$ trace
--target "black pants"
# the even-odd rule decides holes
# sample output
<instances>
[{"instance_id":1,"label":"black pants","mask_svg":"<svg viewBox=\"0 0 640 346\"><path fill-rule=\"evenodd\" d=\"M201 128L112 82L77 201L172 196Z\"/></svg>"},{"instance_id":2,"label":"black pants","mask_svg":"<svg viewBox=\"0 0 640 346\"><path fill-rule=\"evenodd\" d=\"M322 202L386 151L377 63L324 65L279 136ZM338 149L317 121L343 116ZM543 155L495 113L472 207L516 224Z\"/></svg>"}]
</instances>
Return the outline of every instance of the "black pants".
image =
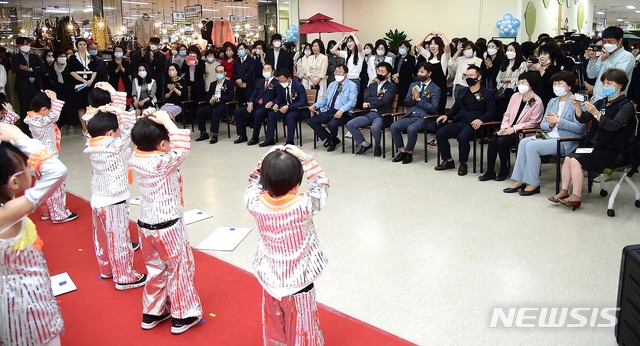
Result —
<instances>
[{"instance_id":1,"label":"black pants","mask_svg":"<svg viewBox=\"0 0 640 346\"><path fill-rule=\"evenodd\" d=\"M208 104L201 108L196 111L196 116L198 123L198 128L201 133L206 133L206 120L211 118L211 123L210 130L212 134L217 135L219 131L220 122L221 116L225 114L227 109L227 104L217 103L213 105Z\"/></svg>"},{"instance_id":2,"label":"black pants","mask_svg":"<svg viewBox=\"0 0 640 346\"><path fill-rule=\"evenodd\" d=\"M236 130L238 136L246 136L246 126L251 123L253 123L253 131L251 139L259 139L260 130L265 121L268 114L271 110L263 107L254 107L253 111L249 113L246 106L239 108L234 111L234 119L236 122Z\"/></svg>"},{"instance_id":3,"label":"black pants","mask_svg":"<svg viewBox=\"0 0 640 346\"><path fill-rule=\"evenodd\" d=\"M518 139L518 135L514 133L515 134L501 136L496 134L493 135L488 145L487 160L487 170L485 174L488 176L495 174L494 166L498 155L500 159L500 168L498 176L505 176L509 174L509 169L507 166L507 162L509 158L511 146L516 144Z\"/></svg>"}]
</instances>

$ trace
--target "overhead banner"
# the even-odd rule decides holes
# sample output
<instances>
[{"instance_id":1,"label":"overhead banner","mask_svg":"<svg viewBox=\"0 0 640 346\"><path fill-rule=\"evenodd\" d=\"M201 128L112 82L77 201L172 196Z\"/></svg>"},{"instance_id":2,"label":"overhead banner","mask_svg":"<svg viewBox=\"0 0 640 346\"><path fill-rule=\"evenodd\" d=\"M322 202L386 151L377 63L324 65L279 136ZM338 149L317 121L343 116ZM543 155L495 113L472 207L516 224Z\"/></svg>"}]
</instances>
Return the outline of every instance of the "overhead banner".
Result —
<instances>
[{"instance_id":1,"label":"overhead banner","mask_svg":"<svg viewBox=\"0 0 640 346\"><path fill-rule=\"evenodd\" d=\"M202 5L196 5L192 6L185 6L184 8L185 18L188 19L198 19L202 17Z\"/></svg>"}]
</instances>

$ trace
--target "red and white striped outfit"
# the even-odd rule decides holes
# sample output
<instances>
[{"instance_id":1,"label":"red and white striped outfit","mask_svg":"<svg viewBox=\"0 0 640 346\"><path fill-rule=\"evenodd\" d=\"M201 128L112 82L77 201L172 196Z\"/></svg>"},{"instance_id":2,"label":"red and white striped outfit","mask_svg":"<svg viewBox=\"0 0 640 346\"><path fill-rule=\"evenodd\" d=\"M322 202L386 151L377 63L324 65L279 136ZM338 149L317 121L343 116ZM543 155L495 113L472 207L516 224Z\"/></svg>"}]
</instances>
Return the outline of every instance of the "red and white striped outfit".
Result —
<instances>
[{"instance_id":1,"label":"red and white striped outfit","mask_svg":"<svg viewBox=\"0 0 640 346\"><path fill-rule=\"evenodd\" d=\"M3 123L12 125L19 119L19 115L12 110L12 111L3 110L1 111L0 112L0 123Z\"/></svg>"},{"instance_id":2,"label":"red and white striped outfit","mask_svg":"<svg viewBox=\"0 0 640 346\"><path fill-rule=\"evenodd\" d=\"M179 169L190 150L190 129L183 129L169 132L171 149L168 153L159 151L145 152L136 149L128 162L136 174L141 195L141 205L138 228L142 250L148 274L143 294L143 314L159 316L169 311L173 318L182 319L190 317L202 317L202 309L200 300L193 283L195 266L183 219L182 192L182 180ZM152 227L141 227L141 223Z\"/></svg>"},{"instance_id":3,"label":"red and white striped outfit","mask_svg":"<svg viewBox=\"0 0 640 346\"><path fill-rule=\"evenodd\" d=\"M53 152L57 157L60 150L61 133L56 124L65 101L55 99L51 103L51 108L48 114L44 115L36 112L28 112L24 122L28 125L33 138L40 140L50 152ZM47 199L47 206L50 216L53 221L60 221L66 219L71 213L66 206L66 191L64 183Z\"/></svg>"},{"instance_id":4,"label":"red and white striped outfit","mask_svg":"<svg viewBox=\"0 0 640 346\"><path fill-rule=\"evenodd\" d=\"M130 143L131 130L136 120L135 112L120 111L116 113L120 127L120 137L106 136L101 136L89 139L89 146L83 151L89 154L93 172L91 184L92 195L91 200L94 235L94 247L100 271L103 276L113 275L113 281L117 283L131 283L140 280L142 275L133 270L133 251L129 231L129 212L126 200L130 197L128 173L128 160L131 154Z\"/></svg>"},{"instance_id":5,"label":"red and white striped outfit","mask_svg":"<svg viewBox=\"0 0 640 346\"><path fill-rule=\"evenodd\" d=\"M249 183L245 195L245 205L257 221L260 236L253 266L254 273L263 288L263 328L264 344L307 345L323 345L324 341L320 330L315 299L315 288L306 290L320 274L328 261L321 249L313 223L313 215L325 205L328 192L329 182L327 176L313 157L307 156L300 158L306 174L310 191L303 194L289 194L275 199L264 191L259 183L261 161L250 176Z\"/></svg>"}]
</instances>

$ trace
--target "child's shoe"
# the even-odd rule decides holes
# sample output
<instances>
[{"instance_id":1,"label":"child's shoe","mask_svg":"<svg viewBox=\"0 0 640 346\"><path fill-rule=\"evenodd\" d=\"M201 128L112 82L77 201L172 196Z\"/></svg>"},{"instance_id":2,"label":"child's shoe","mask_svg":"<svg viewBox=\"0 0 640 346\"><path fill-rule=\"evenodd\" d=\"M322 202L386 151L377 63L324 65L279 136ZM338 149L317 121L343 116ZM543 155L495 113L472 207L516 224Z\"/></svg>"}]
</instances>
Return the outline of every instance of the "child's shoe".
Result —
<instances>
[{"instance_id":1,"label":"child's shoe","mask_svg":"<svg viewBox=\"0 0 640 346\"><path fill-rule=\"evenodd\" d=\"M72 221L78 218L79 215L76 213L71 213L67 218L60 220L53 220L52 222L55 224L59 224Z\"/></svg>"},{"instance_id":2,"label":"child's shoe","mask_svg":"<svg viewBox=\"0 0 640 346\"><path fill-rule=\"evenodd\" d=\"M180 319L173 318L172 321L171 333L176 334L181 334L185 332L189 329L194 326L200 322L200 318L196 317L188 317L190 318Z\"/></svg>"},{"instance_id":3,"label":"child's shoe","mask_svg":"<svg viewBox=\"0 0 640 346\"><path fill-rule=\"evenodd\" d=\"M132 289L144 286L146 283L147 275L143 274L140 279L134 282L130 283L126 283L120 284L122 283L116 283L115 286L116 289L121 291L125 290Z\"/></svg>"},{"instance_id":4,"label":"child's shoe","mask_svg":"<svg viewBox=\"0 0 640 346\"><path fill-rule=\"evenodd\" d=\"M172 314L168 313L159 316L146 314L143 314L143 319L141 324L141 328L147 330L151 329L155 327L160 323L170 318Z\"/></svg>"}]
</instances>

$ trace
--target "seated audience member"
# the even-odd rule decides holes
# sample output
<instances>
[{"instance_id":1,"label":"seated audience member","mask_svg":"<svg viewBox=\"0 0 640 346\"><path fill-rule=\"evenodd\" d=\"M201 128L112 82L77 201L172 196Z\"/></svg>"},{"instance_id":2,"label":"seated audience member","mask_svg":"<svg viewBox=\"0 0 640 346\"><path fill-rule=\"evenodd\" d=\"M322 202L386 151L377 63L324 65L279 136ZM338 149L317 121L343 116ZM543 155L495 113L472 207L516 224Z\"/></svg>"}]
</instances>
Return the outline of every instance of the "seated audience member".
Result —
<instances>
[{"instance_id":1,"label":"seated audience member","mask_svg":"<svg viewBox=\"0 0 640 346\"><path fill-rule=\"evenodd\" d=\"M518 143L518 130L533 128L537 127L540 123L544 109L540 97L534 93L539 81L539 77L534 72L526 72L518 76L518 92L512 95L505 113L499 130L492 136L488 146L487 161L487 170L484 175L477 177L481 181L493 180L500 181L504 181L509 173L509 168L507 163L511 152L511 147ZM494 167L498 154L500 158L500 169L497 176Z\"/></svg>"},{"instance_id":2,"label":"seated audience member","mask_svg":"<svg viewBox=\"0 0 640 346\"><path fill-rule=\"evenodd\" d=\"M327 92L323 98L310 107L311 114L317 114L309 119L308 123L318 137L323 141L325 146L329 152L334 151L336 147L340 142L337 136L339 126L347 123L351 119L350 113L355 106L357 99L358 86L352 81L346 78L349 70L345 64L336 66L334 74L335 81L328 86ZM323 127L322 124L327 124L328 130Z\"/></svg>"},{"instance_id":3,"label":"seated audience member","mask_svg":"<svg viewBox=\"0 0 640 346\"><path fill-rule=\"evenodd\" d=\"M443 160L441 164L435 167L435 170L439 170L455 169L455 164L452 158L449 140L451 138L456 138L458 142L459 158L460 165L458 171L458 175L463 176L467 174L467 163L470 150L470 146L469 142L473 139L475 130L479 129L482 124L490 119L494 116L495 108L495 101L493 92L481 86L482 79L481 70L478 66L472 65L467 68L465 83L471 87L460 90L457 98L453 106L445 115L438 117L437 123L441 123L446 122L449 118L453 121L440 128L436 133L436 140Z\"/></svg>"},{"instance_id":4,"label":"seated audience member","mask_svg":"<svg viewBox=\"0 0 640 346\"><path fill-rule=\"evenodd\" d=\"M410 107L402 119L395 122L391 125L391 133L399 153L392 161L407 164L412 162L413 154L413 150L417 141L418 133L426 129L430 131L434 132L436 128L434 120L428 123L423 118L428 115L433 115L437 113L440 100L441 90L431 79L433 69L440 67L427 62L422 62L419 66L417 74L418 81L411 84L404 100L405 107ZM403 130L407 132L407 146L404 145L402 134Z\"/></svg>"},{"instance_id":5,"label":"seated audience member","mask_svg":"<svg viewBox=\"0 0 640 346\"><path fill-rule=\"evenodd\" d=\"M559 202L575 210L581 206L581 195L583 184L583 170L587 171L592 178L600 174L603 170L624 160L626 143L635 134L636 126L633 120L634 110L630 101L622 94L629 81L625 71L618 69L609 69L602 74L601 79L604 98L599 100L594 104L584 102L585 111L583 111L579 102L575 100L575 95L570 99L576 110L576 116L581 123L591 122L592 128L584 143L593 143L593 149L591 153L579 154L575 153L565 158L562 168L562 190L556 195L548 199L555 203ZM572 194L568 192L571 184L573 185Z\"/></svg>"},{"instance_id":6,"label":"seated audience member","mask_svg":"<svg viewBox=\"0 0 640 346\"><path fill-rule=\"evenodd\" d=\"M234 91L234 83L225 78L225 68L223 64L216 67L216 81L212 82L206 97L208 103L203 107L197 110L196 115L200 132L200 136L195 141L201 141L209 139L206 129L206 121L209 117L212 120L210 128L212 135L209 143L214 144L218 142L218 134L221 116L227 111L227 107L226 103L233 99Z\"/></svg>"},{"instance_id":7,"label":"seated audience member","mask_svg":"<svg viewBox=\"0 0 640 346\"><path fill-rule=\"evenodd\" d=\"M278 80L273 75L272 65L265 63L263 67L262 77L264 78L264 83L256 86L255 90L249 99L246 106L240 107L234 111L234 119L236 122L236 131L239 138L233 142L236 144L242 143L247 141L246 128L247 124L253 122L253 131L251 139L247 144L250 146L258 144L260 131L273 105L276 98L276 88L278 85Z\"/></svg>"},{"instance_id":8,"label":"seated audience member","mask_svg":"<svg viewBox=\"0 0 640 346\"><path fill-rule=\"evenodd\" d=\"M576 110L570 101L571 97L571 86L575 84L576 76L572 72L562 71L554 74L551 79L553 83L553 92L557 97L550 100L540 126L543 133L537 136L528 137L520 141L511 179L515 180L510 187L504 189L504 193L514 193L519 191L526 196L539 191L540 181L541 156L557 154L557 138L579 138L585 134L585 126L575 118ZM578 146L578 141L566 141L561 144L561 155L571 154Z\"/></svg>"},{"instance_id":9,"label":"seated audience member","mask_svg":"<svg viewBox=\"0 0 640 346\"><path fill-rule=\"evenodd\" d=\"M276 90L277 95L271 112L268 112L266 136L266 140L258 146L263 147L270 146L275 144L275 133L278 120L285 120L287 127L287 135L286 144L295 144L293 142L296 130L297 122L303 119L303 115L308 115L306 111L299 108L308 106L308 102L304 86L298 80L293 80L291 71L285 68L277 70L275 76L280 85Z\"/></svg>"},{"instance_id":10,"label":"seated audience member","mask_svg":"<svg viewBox=\"0 0 640 346\"><path fill-rule=\"evenodd\" d=\"M346 124L347 128L351 133L356 144L361 146L356 155L363 155L374 146L366 140L359 128L365 126L371 126L371 132L374 138L375 142L374 156L381 156L382 151L380 145L383 128L390 126L393 119L390 117L383 118L382 114L393 112L392 108L393 100L396 94L396 86L389 79L392 69L390 64L383 61L378 64L377 73L373 80L375 81L369 85L364 96L363 108L366 113L351 120Z\"/></svg>"},{"instance_id":11,"label":"seated audience member","mask_svg":"<svg viewBox=\"0 0 640 346\"><path fill-rule=\"evenodd\" d=\"M136 111L137 116L142 115L142 110L155 107L156 99L156 92L157 84L150 74L148 65L144 64L139 64L137 76L133 78L132 96L133 98L133 107Z\"/></svg>"},{"instance_id":12,"label":"seated audience member","mask_svg":"<svg viewBox=\"0 0 640 346\"><path fill-rule=\"evenodd\" d=\"M185 101L187 94L186 80L179 75L179 66L173 63L168 66L167 71L168 78L166 82L164 96L166 103L159 109L168 112L173 119L182 112L182 103Z\"/></svg>"}]
</instances>

